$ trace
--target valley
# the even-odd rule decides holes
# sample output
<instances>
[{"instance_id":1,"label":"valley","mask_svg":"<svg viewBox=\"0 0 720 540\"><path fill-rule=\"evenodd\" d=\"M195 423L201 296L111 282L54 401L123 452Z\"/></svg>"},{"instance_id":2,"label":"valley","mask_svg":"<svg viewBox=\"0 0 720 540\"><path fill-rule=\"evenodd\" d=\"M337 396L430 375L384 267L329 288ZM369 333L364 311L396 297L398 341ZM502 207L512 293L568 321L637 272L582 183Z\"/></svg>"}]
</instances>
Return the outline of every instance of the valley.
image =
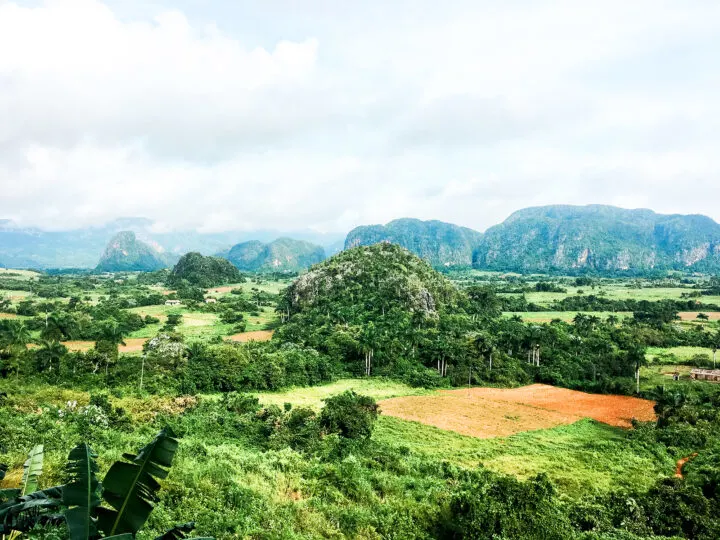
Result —
<instances>
[{"instance_id":1,"label":"valley","mask_svg":"<svg viewBox=\"0 0 720 540\"><path fill-rule=\"evenodd\" d=\"M542 530L551 537L607 538L626 527L617 520L589 527L576 514L590 504L623 513L609 501L633 497L647 512L665 500L649 494L669 487L679 459L697 453L684 467L689 484L672 484L672 494L693 490L717 455L717 406L720 384L689 379L694 367L712 367L720 333L714 278L699 273L625 278L502 273L464 268L439 273L414 255L391 244L352 248L301 273L240 272L218 259L192 254L167 271L51 274L5 270L0 275L2 314L0 321L0 429L6 435L0 450L0 462L9 466L1 487L9 488L18 483L29 448L44 444L43 486L63 481L65 457L80 440L91 444L103 473L122 450L141 444L166 425L181 437L179 449L151 517L138 537L151 538L172 523L194 520L197 532L216 537L369 537L448 535L453 527L445 513L464 519L456 503L464 485L504 486L532 499L539 488L551 490L544 504L561 516L549 529L537 524L511 525L498 517L497 525L521 538ZM360 408L329 423L324 409L336 398L354 408L355 395L376 403L378 415L359 425ZM501 492L492 496L507 516L517 511ZM643 519L650 531L658 526L649 515ZM704 420L687 424L688 413Z\"/></svg>"}]
</instances>

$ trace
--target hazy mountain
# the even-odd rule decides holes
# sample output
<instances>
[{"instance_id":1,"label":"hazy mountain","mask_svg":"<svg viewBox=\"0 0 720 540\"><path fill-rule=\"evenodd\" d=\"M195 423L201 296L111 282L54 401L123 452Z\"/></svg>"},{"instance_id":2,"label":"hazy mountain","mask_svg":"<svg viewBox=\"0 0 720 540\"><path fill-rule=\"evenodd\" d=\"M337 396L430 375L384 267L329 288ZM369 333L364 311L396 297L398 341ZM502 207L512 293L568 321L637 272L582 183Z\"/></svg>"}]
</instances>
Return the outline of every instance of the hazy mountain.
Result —
<instances>
[{"instance_id":1,"label":"hazy mountain","mask_svg":"<svg viewBox=\"0 0 720 540\"><path fill-rule=\"evenodd\" d=\"M516 212L502 223L487 230L474 254L474 267L488 269L526 271L568 271L581 270L614 271L666 269L720 270L720 226L709 217L698 215L662 215L646 209L630 210L600 205L578 206L557 205L523 209Z\"/></svg>"},{"instance_id":2,"label":"hazy mountain","mask_svg":"<svg viewBox=\"0 0 720 540\"><path fill-rule=\"evenodd\" d=\"M131 271L154 271L164 268L169 265L168 257L155 248L137 239L135 233L131 231L122 231L115 235L108 244L96 268L97 271L106 272Z\"/></svg>"},{"instance_id":3,"label":"hazy mountain","mask_svg":"<svg viewBox=\"0 0 720 540\"><path fill-rule=\"evenodd\" d=\"M480 242L482 234L471 229L438 221L423 221L415 219L405 218L392 221L386 225L374 225L357 227L346 236L345 249L363 245L370 245L380 242L388 242L400 245L436 266L469 266L472 262L473 251Z\"/></svg>"},{"instance_id":4,"label":"hazy mountain","mask_svg":"<svg viewBox=\"0 0 720 540\"><path fill-rule=\"evenodd\" d=\"M139 240L162 249L167 254L178 258L185 253L195 251L208 255L227 249L239 242L254 239L270 241L279 237L289 236L329 246L342 235L318 233L310 230L298 231L256 230L246 231L200 232L193 230L163 231L158 229L153 221L145 218L119 218L102 226L62 231L47 231L31 227L21 227L9 220L0 220L0 258L7 266L21 268L93 268L103 253L106 246L113 236L122 231L133 231Z\"/></svg>"},{"instance_id":5,"label":"hazy mountain","mask_svg":"<svg viewBox=\"0 0 720 540\"><path fill-rule=\"evenodd\" d=\"M241 270L250 271L264 270L277 271L298 271L304 269L325 259L325 252L323 247L306 241L289 238L279 238L267 244L256 240L241 243L234 246L228 251L220 254Z\"/></svg>"}]
</instances>

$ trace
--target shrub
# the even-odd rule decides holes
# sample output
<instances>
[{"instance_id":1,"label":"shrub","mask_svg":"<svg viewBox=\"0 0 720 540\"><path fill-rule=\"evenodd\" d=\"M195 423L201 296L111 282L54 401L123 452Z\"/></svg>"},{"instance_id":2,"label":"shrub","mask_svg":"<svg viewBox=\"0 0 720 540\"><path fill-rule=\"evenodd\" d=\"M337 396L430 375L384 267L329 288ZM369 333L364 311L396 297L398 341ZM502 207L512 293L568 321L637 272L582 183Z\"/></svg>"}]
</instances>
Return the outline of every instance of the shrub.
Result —
<instances>
[{"instance_id":1,"label":"shrub","mask_svg":"<svg viewBox=\"0 0 720 540\"><path fill-rule=\"evenodd\" d=\"M326 399L324 407L320 415L320 424L327 433L336 433L347 439L369 439L372 433L375 422L379 413L379 407L373 398L357 394L352 389L340 394Z\"/></svg>"}]
</instances>

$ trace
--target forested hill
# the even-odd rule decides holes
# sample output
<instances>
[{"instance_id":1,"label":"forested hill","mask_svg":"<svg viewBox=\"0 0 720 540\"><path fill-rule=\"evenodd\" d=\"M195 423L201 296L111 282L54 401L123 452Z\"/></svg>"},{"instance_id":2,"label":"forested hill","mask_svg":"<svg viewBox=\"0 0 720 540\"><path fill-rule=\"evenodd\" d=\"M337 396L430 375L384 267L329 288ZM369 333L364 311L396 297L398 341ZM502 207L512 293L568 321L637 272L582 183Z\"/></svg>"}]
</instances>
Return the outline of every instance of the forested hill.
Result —
<instances>
[{"instance_id":1,"label":"forested hill","mask_svg":"<svg viewBox=\"0 0 720 540\"><path fill-rule=\"evenodd\" d=\"M288 238L279 238L267 244L256 240L241 243L234 246L227 252L220 255L235 265L238 269L246 271L298 271L324 260L326 256L323 247L305 241Z\"/></svg>"},{"instance_id":2,"label":"forested hill","mask_svg":"<svg viewBox=\"0 0 720 540\"><path fill-rule=\"evenodd\" d=\"M108 244L96 268L97 271L107 272L130 271L153 271L167 267L169 263L168 257L153 247L137 239L135 233L131 231L122 231L113 237Z\"/></svg>"},{"instance_id":3,"label":"forested hill","mask_svg":"<svg viewBox=\"0 0 720 540\"><path fill-rule=\"evenodd\" d=\"M523 209L516 212L502 223L487 230L474 254L473 266L483 269L523 271L581 271L588 270L602 272L683 269L702 271L720 271L720 225L708 217L699 215L662 215L646 209L630 210L601 205L575 206L555 205Z\"/></svg>"},{"instance_id":4,"label":"forested hill","mask_svg":"<svg viewBox=\"0 0 720 540\"><path fill-rule=\"evenodd\" d=\"M415 219L405 218L392 221L386 225L359 226L348 233L345 243L345 249L360 246L366 246L381 242L389 242L402 246L427 261L434 266L469 266L472 262L473 251L480 241L482 234L471 229L452 224L436 221L423 221Z\"/></svg>"}]
</instances>

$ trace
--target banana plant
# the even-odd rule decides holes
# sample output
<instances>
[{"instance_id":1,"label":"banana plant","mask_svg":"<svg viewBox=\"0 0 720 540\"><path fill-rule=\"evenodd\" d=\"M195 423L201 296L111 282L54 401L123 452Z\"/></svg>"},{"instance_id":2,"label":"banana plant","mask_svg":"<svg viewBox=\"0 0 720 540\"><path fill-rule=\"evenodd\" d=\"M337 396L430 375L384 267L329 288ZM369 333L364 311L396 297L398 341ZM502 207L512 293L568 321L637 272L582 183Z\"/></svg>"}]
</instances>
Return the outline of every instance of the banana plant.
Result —
<instances>
[{"instance_id":1,"label":"banana plant","mask_svg":"<svg viewBox=\"0 0 720 540\"><path fill-rule=\"evenodd\" d=\"M135 534L144 524L158 499L157 495L160 485L157 480L166 478L179 442L174 437L172 431L165 429L149 444L141 449L137 455L122 454L128 462L118 461L112 465L103 482L103 498L111 508L97 507L99 527L106 535L113 536L126 533Z\"/></svg>"},{"instance_id":2,"label":"banana plant","mask_svg":"<svg viewBox=\"0 0 720 540\"><path fill-rule=\"evenodd\" d=\"M145 523L158 499L157 493L160 488L158 480L166 478L179 443L170 429L165 429L136 454L122 454L125 460L113 464L101 483L97 477L98 467L95 460L97 456L87 444L83 443L71 450L66 468L68 482L64 485L37 491L38 479L42 472L43 456L42 445L34 448L25 464L21 488L0 490L0 534L9 534L11 540L39 524L44 525L66 526L71 540L132 540ZM173 527L157 540L177 540L185 538L194 527L194 522ZM0 480L8 468L0 466ZM108 506L102 506L103 498Z\"/></svg>"}]
</instances>

